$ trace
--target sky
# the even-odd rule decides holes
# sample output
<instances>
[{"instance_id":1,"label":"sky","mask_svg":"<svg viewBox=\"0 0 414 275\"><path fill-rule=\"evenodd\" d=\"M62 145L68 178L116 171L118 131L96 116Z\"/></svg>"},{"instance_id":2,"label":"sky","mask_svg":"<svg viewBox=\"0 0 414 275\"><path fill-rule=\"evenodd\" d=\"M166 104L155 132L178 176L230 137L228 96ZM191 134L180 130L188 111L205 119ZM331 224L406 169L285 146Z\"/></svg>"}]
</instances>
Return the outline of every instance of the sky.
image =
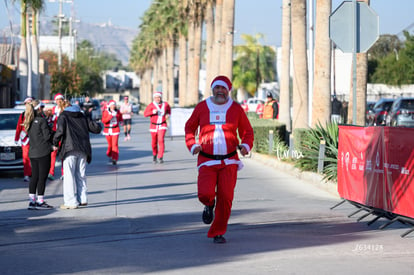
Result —
<instances>
[{"instance_id":1,"label":"sky","mask_svg":"<svg viewBox=\"0 0 414 275\"><path fill-rule=\"evenodd\" d=\"M72 5L69 0L63 0L63 12L68 18L72 15L77 19L85 22L98 24L110 22L115 26L131 28L137 29L140 23L140 18L151 4L152 0L74 0ZM281 12L282 0L236 0L235 23L235 40L236 44L242 43L240 36L242 34L248 34L253 35L259 33L265 34L262 43L267 45L280 46L281 36ZM379 30L380 34L398 34L407 27L414 23L414 17L411 15L414 10L414 0L371 0L371 8L379 15ZM18 0L16 4L10 4L11 0L0 0L0 30L12 23L18 25L20 21ZM59 6L58 0L45 0L46 4L46 8L41 16L44 17L52 17L58 14ZM341 0L332 0L332 10L334 11L343 1ZM408 30L412 33L414 28Z\"/></svg>"}]
</instances>

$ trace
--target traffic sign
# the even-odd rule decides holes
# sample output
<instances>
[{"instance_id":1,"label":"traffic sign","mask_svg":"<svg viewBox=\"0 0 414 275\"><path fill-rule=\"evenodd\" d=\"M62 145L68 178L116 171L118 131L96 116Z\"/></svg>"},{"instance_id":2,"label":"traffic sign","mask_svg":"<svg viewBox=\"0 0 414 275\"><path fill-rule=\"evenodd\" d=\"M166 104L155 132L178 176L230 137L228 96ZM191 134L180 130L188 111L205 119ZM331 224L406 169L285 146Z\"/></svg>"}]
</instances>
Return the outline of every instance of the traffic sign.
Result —
<instances>
[{"instance_id":1,"label":"traffic sign","mask_svg":"<svg viewBox=\"0 0 414 275\"><path fill-rule=\"evenodd\" d=\"M329 34L330 38L336 45L339 48L344 52L354 52L354 47L356 47L355 52L360 53L365 52L375 43L379 36L379 17L365 2L345 1L330 15L329 22ZM354 8L354 4L356 4L356 11ZM356 22L356 27L354 27L354 22ZM356 43L354 43L354 39L356 39ZM354 14L356 17L354 20Z\"/></svg>"}]
</instances>

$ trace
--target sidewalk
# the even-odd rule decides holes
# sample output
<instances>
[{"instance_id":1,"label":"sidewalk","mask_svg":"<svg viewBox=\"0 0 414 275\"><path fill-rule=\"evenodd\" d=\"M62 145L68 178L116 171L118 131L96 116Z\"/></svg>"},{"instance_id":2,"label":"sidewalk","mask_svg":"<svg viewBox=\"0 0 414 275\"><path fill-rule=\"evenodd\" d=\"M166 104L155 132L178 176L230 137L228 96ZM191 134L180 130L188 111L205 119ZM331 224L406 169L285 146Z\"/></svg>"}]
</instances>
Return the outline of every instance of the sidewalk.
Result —
<instances>
[{"instance_id":1,"label":"sidewalk","mask_svg":"<svg viewBox=\"0 0 414 275\"><path fill-rule=\"evenodd\" d=\"M63 202L61 180L48 182L46 190L46 201L57 208L51 211L28 211L28 186L21 178L0 177L0 263L2 274L125 274L313 274L411 274L414 267L412 259L414 255L413 236L402 239L399 234L406 231L406 227L396 224L385 230L377 230L379 224L369 227L363 222L356 222L356 218L346 217L356 209L347 203L334 210L328 209L339 201L338 197L286 172L287 168L281 168L258 161L257 157L243 159L246 168L240 171L225 245L217 245L206 237L208 226L201 222L202 205L198 202L196 182L196 159L186 149L183 137L166 138L165 164L153 165L150 146L149 121L141 116L134 117L131 141L120 140L120 159L116 167L109 163L105 155L106 141L102 135L92 137L93 161L87 168L89 195L89 207L72 210L62 210L57 207Z\"/></svg>"}]
</instances>

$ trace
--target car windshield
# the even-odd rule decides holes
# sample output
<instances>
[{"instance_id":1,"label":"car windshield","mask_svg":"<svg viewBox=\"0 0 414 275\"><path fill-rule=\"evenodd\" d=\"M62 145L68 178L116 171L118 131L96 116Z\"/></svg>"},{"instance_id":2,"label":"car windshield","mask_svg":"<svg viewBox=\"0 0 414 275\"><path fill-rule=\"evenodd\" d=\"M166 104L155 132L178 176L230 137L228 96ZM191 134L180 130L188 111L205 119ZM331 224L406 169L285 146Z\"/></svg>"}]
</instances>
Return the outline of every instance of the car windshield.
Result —
<instances>
[{"instance_id":1,"label":"car windshield","mask_svg":"<svg viewBox=\"0 0 414 275\"><path fill-rule=\"evenodd\" d=\"M414 110L414 99L409 99L411 100L402 100L401 103L401 108L404 109Z\"/></svg>"},{"instance_id":2,"label":"car windshield","mask_svg":"<svg viewBox=\"0 0 414 275\"><path fill-rule=\"evenodd\" d=\"M10 113L8 114L0 114L0 129L3 130L15 130L17 125L18 120L20 115L19 113Z\"/></svg>"}]
</instances>

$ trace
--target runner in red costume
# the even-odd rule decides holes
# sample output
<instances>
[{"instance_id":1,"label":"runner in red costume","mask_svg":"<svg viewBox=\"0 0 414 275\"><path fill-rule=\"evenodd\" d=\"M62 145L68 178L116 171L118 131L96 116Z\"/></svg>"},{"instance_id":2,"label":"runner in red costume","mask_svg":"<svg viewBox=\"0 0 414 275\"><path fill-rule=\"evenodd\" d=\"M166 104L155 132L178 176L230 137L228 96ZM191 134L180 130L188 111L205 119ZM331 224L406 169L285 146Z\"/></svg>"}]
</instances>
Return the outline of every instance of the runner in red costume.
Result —
<instances>
[{"instance_id":1,"label":"runner in red costume","mask_svg":"<svg viewBox=\"0 0 414 275\"><path fill-rule=\"evenodd\" d=\"M22 112L22 113L19 117L19 119L16 127L15 138L15 143L18 144L19 140L22 148L23 167L24 177L24 181L29 183L32 172L32 170L29 155L30 144L29 141L29 137L23 125L24 119L25 119L24 114L26 112ZM33 98L29 97L28 97L24 100L24 104L30 104L33 100Z\"/></svg>"},{"instance_id":2,"label":"runner in red costume","mask_svg":"<svg viewBox=\"0 0 414 275\"><path fill-rule=\"evenodd\" d=\"M107 138L108 148L106 154L111 160L113 165L116 165L119 158L119 151L118 142L120 131L119 125L122 121L122 115L119 110L116 109L116 103L114 100L110 100L108 104L107 109L103 112L102 117L102 122L104 125L103 135Z\"/></svg>"},{"instance_id":3,"label":"runner in red costume","mask_svg":"<svg viewBox=\"0 0 414 275\"><path fill-rule=\"evenodd\" d=\"M226 233L231 210L237 178L237 171L243 167L237 153L238 148L243 156L249 153L253 145L254 136L252 127L244 111L239 104L233 101L229 96L232 85L231 81L225 76L218 76L211 82L211 87L213 96L199 103L195 108L185 127L185 133L186 145L193 155L199 154L197 165L199 170L198 179L198 198L205 206L203 213L203 222L207 224L212 223L207 235L210 238L214 238L214 243L225 243L226 239L222 236ZM195 136L199 127L198 141ZM215 205L215 214L212 213Z\"/></svg>"},{"instance_id":4,"label":"runner in red costume","mask_svg":"<svg viewBox=\"0 0 414 275\"><path fill-rule=\"evenodd\" d=\"M162 101L162 92L155 92L153 96L153 102L149 104L146 108L144 112L144 117L150 117L150 129L152 140L153 162L157 164L157 156L160 163L163 163L163 157L165 149L165 144L164 139L167 128L167 119L171 113L171 109L168 103Z\"/></svg>"}]
</instances>

